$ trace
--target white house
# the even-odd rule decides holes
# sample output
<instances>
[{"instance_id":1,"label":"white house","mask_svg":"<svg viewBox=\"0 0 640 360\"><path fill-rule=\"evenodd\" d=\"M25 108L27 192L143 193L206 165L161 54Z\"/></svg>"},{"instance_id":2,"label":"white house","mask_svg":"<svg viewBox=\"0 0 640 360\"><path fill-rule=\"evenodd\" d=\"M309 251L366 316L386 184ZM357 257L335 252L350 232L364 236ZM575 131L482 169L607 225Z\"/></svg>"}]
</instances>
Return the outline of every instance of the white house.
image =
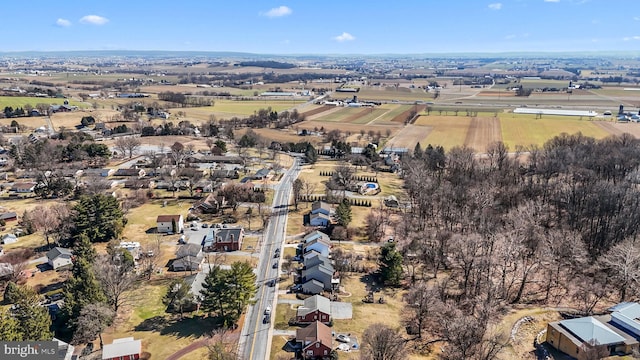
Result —
<instances>
[{"instance_id":1,"label":"white house","mask_svg":"<svg viewBox=\"0 0 640 360\"><path fill-rule=\"evenodd\" d=\"M13 184L12 189L14 192L21 193L30 193L34 191L37 184L33 183L17 183Z\"/></svg>"},{"instance_id":2,"label":"white house","mask_svg":"<svg viewBox=\"0 0 640 360\"><path fill-rule=\"evenodd\" d=\"M138 260L140 257L140 249L141 247L139 242L121 242L119 246L119 247L128 251L132 256L134 260Z\"/></svg>"},{"instance_id":3,"label":"white house","mask_svg":"<svg viewBox=\"0 0 640 360\"><path fill-rule=\"evenodd\" d=\"M61 267L65 266L72 265L72 254L70 250L60 247L56 247L48 251L46 255L48 260L48 264L55 270Z\"/></svg>"},{"instance_id":4,"label":"white house","mask_svg":"<svg viewBox=\"0 0 640 360\"><path fill-rule=\"evenodd\" d=\"M159 215L157 218L157 233L167 233L177 231L175 232L180 232L184 231L184 220L182 215ZM174 222L175 224L175 230L174 227Z\"/></svg>"},{"instance_id":5,"label":"white house","mask_svg":"<svg viewBox=\"0 0 640 360\"><path fill-rule=\"evenodd\" d=\"M2 236L2 244L11 244L17 242L18 240L17 236L14 234L6 234Z\"/></svg>"}]
</instances>

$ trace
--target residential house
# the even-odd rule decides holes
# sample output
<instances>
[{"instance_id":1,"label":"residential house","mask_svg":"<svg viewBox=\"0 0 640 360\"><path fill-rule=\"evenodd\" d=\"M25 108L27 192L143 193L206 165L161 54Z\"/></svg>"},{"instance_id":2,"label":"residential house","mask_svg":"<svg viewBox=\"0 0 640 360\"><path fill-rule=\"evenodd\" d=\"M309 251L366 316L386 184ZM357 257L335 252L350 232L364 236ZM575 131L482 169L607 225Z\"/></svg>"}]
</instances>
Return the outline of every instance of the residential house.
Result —
<instances>
[{"instance_id":1,"label":"residential house","mask_svg":"<svg viewBox=\"0 0 640 360\"><path fill-rule=\"evenodd\" d=\"M298 329L297 328L295 340L300 346L303 359L329 359L332 351L332 338L331 329L326 325L319 321L316 321L304 328Z\"/></svg>"},{"instance_id":2,"label":"residential house","mask_svg":"<svg viewBox=\"0 0 640 360\"><path fill-rule=\"evenodd\" d=\"M315 251L321 254L326 257L328 257L330 252L330 244L327 244L324 239L320 238L316 238L308 242L304 243L302 249L302 253L305 254L311 251Z\"/></svg>"},{"instance_id":3,"label":"residential house","mask_svg":"<svg viewBox=\"0 0 640 360\"><path fill-rule=\"evenodd\" d=\"M200 163L213 163L236 164L244 164L243 158L236 156L210 155L206 155L197 153L190 156L185 159L189 162Z\"/></svg>"},{"instance_id":4,"label":"residential house","mask_svg":"<svg viewBox=\"0 0 640 360\"><path fill-rule=\"evenodd\" d=\"M239 177L239 172L236 170L212 170L210 176L213 179L238 179Z\"/></svg>"},{"instance_id":5,"label":"residential house","mask_svg":"<svg viewBox=\"0 0 640 360\"><path fill-rule=\"evenodd\" d=\"M638 337L640 337L640 304L626 302L617 305L609 309L610 314L564 320L548 324L546 339L547 343L558 350L579 360L592 359L594 355L602 355L629 354L639 349Z\"/></svg>"},{"instance_id":6,"label":"residential house","mask_svg":"<svg viewBox=\"0 0 640 360\"><path fill-rule=\"evenodd\" d=\"M140 257L140 251L141 247L139 242L121 242L119 246L119 247L128 251L132 256L134 260L138 260Z\"/></svg>"},{"instance_id":7,"label":"residential house","mask_svg":"<svg viewBox=\"0 0 640 360\"><path fill-rule=\"evenodd\" d=\"M69 266L72 265L72 252L68 249L63 248L59 247L55 247L47 252L46 256L48 260L48 264L55 270L65 266Z\"/></svg>"},{"instance_id":8,"label":"residential house","mask_svg":"<svg viewBox=\"0 0 640 360\"><path fill-rule=\"evenodd\" d=\"M323 283L319 281L314 279L313 279L308 280L303 282L301 287L304 294L319 294L323 292L324 290L324 285Z\"/></svg>"},{"instance_id":9,"label":"residential house","mask_svg":"<svg viewBox=\"0 0 640 360\"><path fill-rule=\"evenodd\" d=\"M131 168L125 169L120 168L122 169L118 169L115 173L114 176L123 177L136 177L140 178L145 177L146 173L144 169Z\"/></svg>"},{"instance_id":10,"label":"residential house","mask_svg":"<svg viewBox=\"0 0 640 360\"><path fill-rule=\"evenodd\" d=\"M11 190L17 193L31 193L35 191L36 185L37 184L28 182L26 183L14 183Z\"/></svg>"},{"instance_id":11,"label":"residential house","mask_svg":"<svg viewBox=\"0 0 640 360\"><path fill-rule=\"evenodd\" d=\"M303 269L302 274L303 284L308 281L313 279L318 281L322 283L323 289L329 291L333 289L333 276L335 271L332 265L329 265L322 263Z\"/></svg>"},{"instance_id":12,"label":"residential house","mask_svg":"<svg viewBox=\"0 0 640 360\"><path fill-rule=\"evenodd\" d=\"M251 176L251 179L256 180L265 180L269 178L270 177L269 175L271 171L271 170L267 168L263 168L263 169L258 170L255 174Z\"/></svg>"},{"instance_id":13,"label":"residential house","mask_svg":"<svg viewBox=\"0 0 640 360\"><path fill-rule=\"evenodd\" d=\"M135 360L139 359L142 352L142 345L141 340L135 340L132 336L127 338L114 339L112 344L107 344L103 346L102 353L102 360Z\"/></svg>"},{"instance_id":14,"label":"residential house","mask_svg":"<svg viewBox=\"0 0 640 360\"><path fill-rule=\"evenodd\" d=\"M327 216L331 216L331 205L323 201L317 201L312 204L311 214L323 214Z\"/></svg>"},{"instance_id":15,"label":"residential house","mask_svg":"<svg viewBox=\"0 0 640 360\"><path fill-rule=\"evenodd\" d=\"M14 269L12 264L8 263L0 263L0 279L6 279L12 277L14 274Z\"/></svg>"},{"instance_id":16,"label":"residential house","mask_svg":"<svg viewBox=\"0 0 640 360\"><path fill-rule=\"evenodd\" d=\"M326 266L332 265L331 261L328 257L321 254L314 250L312 250L304 255L303 259L303 263L305 268L311 268L319 264L322 264Z\"/></svg>"},{"instance_id":17,"label":"residential house","mask_svg":"<svg viewBox=\"0 0 640 360\"><path fill-rule=\"evenodd\" d=\"M326 234L320 231L316 230L315 230L304 236L302 241L303 243L307 243L319 238L320 238L322 242L330 246L331 242L330 237Z\"/></svg>"},{"instance_id":18,"label":"residential house","mask_svg":"<svg viewBox=\"0 0 640 360\"><path fill-rule=\"evenodd\" d=\"M157 232L161 233L184 232L184 220L182 215L159 215L157 218Z\"/></svg>"},{"instance_id":19,"label":"residential house","mask_svg":"<svg viewBox=\"0 0 640 360\"><path fill-rule=\"evenodd\" d=\"M385 206L394 208L398 208L399 206L399 202L395 196L393 195L391 195L389 196L383 200Z\"/></svg>"},{"instance_id":20,"label":"residential house","mask_svg":"<svg viewBox=\"0 0 640 360\"><path fill-rule=\"evenodd\" d=\"M13 221L17 220L17 213L15 212L7 212L0 214L0 220L5 221Z\"/></svg>"},{"instance_id":21,"label":"residential house","mask_svg":"<svg viewBox=\"0 0 640 360\"><path fill-rule=\"evenodd\" d=\"M201 246L197 244L183 244L185 245L180 245L176 253L176 257L171 264L170 269L173 271L199 271L202 262L204 257L203 255Z\"/></svg>"},{"instance_id":22,"label":"residential house","mask_svg":"<svg viewBox=\"0 0 640 360\"><path fill-rule=\"evenodd\" d=\"M83 171L83 175L91 177L91 176L100 177L106 177L114 175L116 171L116 169L95 168L90 168L92 169L86 169Z\"/></svg>"},{"instance_id":23,"label":"residential house","mask_svg":"<svg viewBox=\"0 0 640 360\"><path fill-rule=\"evenodd\" d=\"M331 223L331 219L329 216L322 213L317 213L315 214L310 214L309 219L309 225L311 226L322 227L326 227Z\"/></svg>"},{"instance_id":24,"label":"residential house","mask_svg":"<svg viewBox=\"0 0 640 360\"><path fill-rule=\"evenodd\" d=\"M73 106L66 104L62 104L64 105L52 105L50 108L50 112L54 113L59 112L69 112L77 110L78 108L77 106Z\"/></svg>"},{"instance_id":25,"label":"residential house","mask_svg":"<svg viewBox=\"0 0 640 360\"><path fill-rule=\"evenodd\" d=\"M5 245L14 243L18 241L18 237L14 234L6 234L2 236L2 244L6 244Z\"/></svg>"},{"instance_id":26,"label":"residential house","mask_svg":"<svg viewBox=\"0 0 640 360\"><path fill-rule=\"evenodd\" d=\"M203 249L205 252L218 251L237 251L241 249L244 232L242 227L237 228L210 228L203 242Z\"/></svg>"},{"instance_id":27,"label":"residential house","mask_svg":"<svg viewBox=\"0 0 640 360\"><path fill-rule=\"evenodd\" d=\"M329 299L320 295L315 295L305 299L303 305L297 308L296 313L296 323L312 323L318 321L328 325L331 321L331 303Z\"/></svg>"}]
</instances>

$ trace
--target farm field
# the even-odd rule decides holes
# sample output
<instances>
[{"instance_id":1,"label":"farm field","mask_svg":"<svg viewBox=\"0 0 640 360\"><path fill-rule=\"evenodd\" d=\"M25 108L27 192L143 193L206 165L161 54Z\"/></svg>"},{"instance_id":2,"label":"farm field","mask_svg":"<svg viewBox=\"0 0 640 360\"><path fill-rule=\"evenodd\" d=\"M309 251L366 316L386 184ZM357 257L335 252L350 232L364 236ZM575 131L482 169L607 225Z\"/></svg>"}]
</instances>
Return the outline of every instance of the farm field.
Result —
<instances>
[{"instance_id":1,"label":"farm field","mask_svg":"<svg viewBox=\"0 0 640 360\"><path fill-rule=\"evenodd\" d=\"M62 105L66 99L71 106L86 107L87 105L83 103L70 99L58 98L42 98L38 97L6 96L0 96L0 109L4 109L6 107L23 107L28 104L35 108L36 104L58 105Z\"/></svg>"},{"instance_id":2,"label":"farm field","mask_svg":"<svg viewBox=\"0 0 640 360\"><path fill-rule=\"evenodd\" d=\"M463 145L465 143L471 122L471 117L463 116L420 116L414 124L431 128L431 130L427 136L419 141L424 148L427 144L444 146L445 150L449 150L454 147Z\"/></svg>"},{"instance_id":3,"label":"farm field","mask_svg":"<svg viewBox=\"0 0 640 360\"><path fill-rule=\"evenodd\" d=\"M535 115L526 115L502 114L499 116L501 125L503 142L512 150L518 145L526 146L531 145L536 145L541 146L549 139L562 133L572 134L580 132L584 135L598 139L611 135L595 122L586 120L580 120L573 117L553 116L545 116L541 119L535 119Z\"/></svg>"},{"instance_id":4,"label":"farm field","mask_svg":"<svg viewBox=\"0 0 640 360\"><path fill-rule=\"evenodd\" d=\"M243 101L221 100L215 100L214 106L205 107L183 108L175 108L169 109L170 113L174 114L179 111L182 111L186 114L186 118L203 121L208 121L210 116L214 114L217 118L226 119L236 116L243 117L251 115L261 109L265 109L269 107L274 111L281 112L289 109L303 102L302 100L287 100Z\"/></svg>"},{"instance_id":5,"label":"farm field","mask_svg":"<svg viewBox=\"0 0 640 360\"><path fill-rule=\"evenodd\" d=\"M362 87L358 93L353 93L352 95L357 95L359 100L364 101L364 100L377 101L389 101L393 100L404 101L431 101L433 98L433 94L426 92L422 89L417 88L413 89L401 87L397 88L393 87ZM350 93L333 93L333 97L338 99L351 98Z\"/></svg>"}]
</instances>

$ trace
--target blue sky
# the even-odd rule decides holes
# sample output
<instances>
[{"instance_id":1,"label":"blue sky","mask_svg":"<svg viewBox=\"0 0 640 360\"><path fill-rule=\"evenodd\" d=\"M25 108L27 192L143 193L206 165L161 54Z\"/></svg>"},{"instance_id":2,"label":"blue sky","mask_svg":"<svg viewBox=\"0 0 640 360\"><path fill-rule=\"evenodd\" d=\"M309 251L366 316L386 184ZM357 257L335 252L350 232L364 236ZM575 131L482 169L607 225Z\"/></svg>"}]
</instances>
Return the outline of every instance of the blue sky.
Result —
<instances>
[{"instance_id":1,"label":"blue sky","mask_svg":"<svg viewBox=\"0 0 640 360\"><path fill-rule=\"evenodd\" d=\"M276 54L417 54L421 53L543 51L563 52L574 51L640 51L640 0L398 0L390 1L370 0L272 1L220 0L150 0L101 0L30 0L2 2L3 17L0 26L0 51L125 50L229 51Z\"/></svg>"}]
</instances>

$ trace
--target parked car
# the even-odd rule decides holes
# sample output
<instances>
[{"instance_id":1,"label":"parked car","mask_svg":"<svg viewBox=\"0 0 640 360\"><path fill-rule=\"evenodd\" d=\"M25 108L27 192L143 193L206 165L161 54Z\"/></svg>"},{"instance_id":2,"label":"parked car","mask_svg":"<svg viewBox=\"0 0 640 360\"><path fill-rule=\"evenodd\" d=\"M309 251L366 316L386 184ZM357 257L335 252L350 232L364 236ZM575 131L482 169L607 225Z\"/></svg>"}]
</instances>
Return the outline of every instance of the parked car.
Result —
<instances>
[{"instance_id":1,"label":"parked car","mask_svg":"<svg viewBox=\"0 0 640 360\"><path fill-rule=\"evenodd\" d=\"M343 334L339 334L335 339L341 342L348 343L350 342L350 338L347 336Z\"/></svg>"},{"instance_id":2,"label":"parked car","mask_svg":"<svg viewBox=\"0 0 640 360\"><path fill-rule=\"evenodd\" d=\"M202 224L202 228L207 228L210 226L208 224L204 223Z\"/></svg>"}]
</instances>

